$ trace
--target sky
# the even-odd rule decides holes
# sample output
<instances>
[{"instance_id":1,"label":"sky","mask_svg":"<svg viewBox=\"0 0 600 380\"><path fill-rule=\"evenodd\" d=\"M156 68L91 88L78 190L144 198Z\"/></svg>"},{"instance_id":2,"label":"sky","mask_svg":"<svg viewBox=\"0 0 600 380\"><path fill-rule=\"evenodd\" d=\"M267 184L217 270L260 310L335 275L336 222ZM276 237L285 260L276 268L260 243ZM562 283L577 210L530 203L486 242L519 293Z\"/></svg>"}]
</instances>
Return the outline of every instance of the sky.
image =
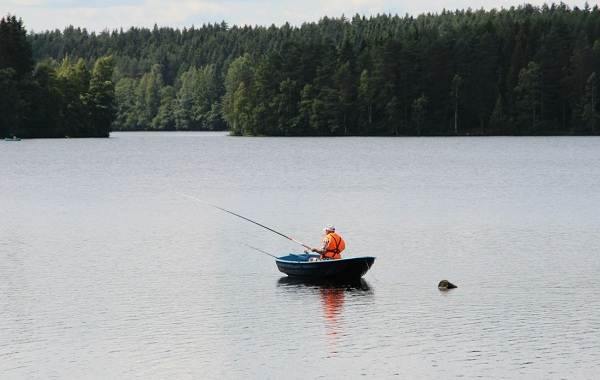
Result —
<instances>
[{"instance_id":1,"label":"sky","mask_svg":"<svg viewBox=\"0 0 600 380\"><path fill-rule=\"evenodd\" d=\"M199 26L203 24L225 21L230 25L280 25L286 22L298 26L303 22L317 21L324 16L338 17L344 15L350 17L358 13L367 16L382 13L417 15L421 13L468 8L477 9L482 8L487 9L516 6L525 2L512 0L325 0L182 0L160 1L156 0L0 0L0 15L12 14L22 18L28 31L42 31L50 29L62 29L69 25L78 26L93 31L109 30L134 26L152 27L155 23L161 26L181 27ZM583 7L585 1L564 0L566 5ZM542 5L545 1L529 0L531 4ZM591 5L598 4L600 0L588 0Z\"/></svg>"}]
</instances>

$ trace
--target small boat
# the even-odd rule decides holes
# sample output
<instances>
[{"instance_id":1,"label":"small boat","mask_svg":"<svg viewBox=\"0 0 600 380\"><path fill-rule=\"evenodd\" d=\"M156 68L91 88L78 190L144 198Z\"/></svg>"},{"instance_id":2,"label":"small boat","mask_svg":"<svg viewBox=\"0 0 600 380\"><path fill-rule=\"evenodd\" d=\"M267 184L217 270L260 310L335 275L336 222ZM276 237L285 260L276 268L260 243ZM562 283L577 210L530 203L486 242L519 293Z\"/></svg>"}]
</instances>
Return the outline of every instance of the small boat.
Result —
<instances>
[{"instance_id":1,"label":"small boat","mask_svg":"<svg viewBox=\"0 0 600 380\"><path fill-rule=\"evenodd\" d=\"M21 141L21 138L19 138L15 136L14 136L10 138L9 137L5 138L4 137L4 141Z\"/></svg>"},{"instance_id":2,"label":"small boat","mask_svg":"<svg viewBox=\"0 0 600 380\"><path fill-rule=\"evenodd\" d=\"M309 254L299 254L291 253L291 254L277 258L276 263L279 270L289 276L314 279L345 280L360 279L368 271L375 261L375 257L367 257L345 258L334 260L318 260L319 255Z\"/></svg>"}]
</instances>

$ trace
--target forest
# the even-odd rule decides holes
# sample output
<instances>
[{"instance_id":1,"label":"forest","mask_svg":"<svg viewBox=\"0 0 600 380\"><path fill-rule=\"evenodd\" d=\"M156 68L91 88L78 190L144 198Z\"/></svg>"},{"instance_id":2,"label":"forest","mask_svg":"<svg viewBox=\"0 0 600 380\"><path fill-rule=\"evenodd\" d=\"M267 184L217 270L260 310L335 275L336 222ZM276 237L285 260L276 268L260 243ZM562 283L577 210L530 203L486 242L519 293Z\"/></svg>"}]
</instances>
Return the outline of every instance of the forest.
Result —
<instances>
[{"instance_id":1,"label":"forest","mask_svg":"<svg viewBox=\"0 0 600 380\"><path fill-rule=\"evenodd\" d=\"M36 66L32 77L43 84L42 73L54 70L54 77L71 91L84 91L87 76L79 72L92 69L99 60L114 65L114 117L111 130L229 130L232 135L304 136L382 135L413 136L451 135L587 135L600 133L600 121L597 76L600 72L600 11L598 7L571 8L563 4L538 6L526 5L497 10L462 10L412 16L385 15L330 18L297 26L230 26L225 22L180 29L161 27L93 32L71 26L66 29L29 34L27 38ZM78 119L77 114L66 112L67 117Z\"/></svg>"},{"instance_id":2,"label":"forest","mask_svg":"<svg viewBox=\"0 0 600 380\"><path fill-rule=\"evenodd\" d=\"M115 116L113 74L113 62L111 57L99 57L86 61L65 56L61 61L45 60L35 63L33 57L32 49L22 21L14 16L7 16L0 19L0 137L11 137L15 136L28 138L45 137L108 137Z\"/></svg>"}]
</instances>

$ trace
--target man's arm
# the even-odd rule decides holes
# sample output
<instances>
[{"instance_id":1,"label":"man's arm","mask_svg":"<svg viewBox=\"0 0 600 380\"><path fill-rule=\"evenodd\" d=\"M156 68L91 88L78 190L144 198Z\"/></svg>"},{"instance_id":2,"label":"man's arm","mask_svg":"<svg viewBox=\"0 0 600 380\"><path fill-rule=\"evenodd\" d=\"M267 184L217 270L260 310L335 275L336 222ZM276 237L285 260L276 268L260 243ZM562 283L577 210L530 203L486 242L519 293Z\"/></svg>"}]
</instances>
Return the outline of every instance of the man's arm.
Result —
<instances>
[{"instance_id":1,"label":"man's arm","mask_svg":"<svg viewBox=\"0 0 600 380\"><path fill-rule=\"evenodd\" d=\"M328 246L329 242L330 241L326 238L323 239L323 244L321 248L320 249L316 248L313 248L312 251L318 253L322 255L325 254L327 246Z\"/></svg>"}]
</instances>

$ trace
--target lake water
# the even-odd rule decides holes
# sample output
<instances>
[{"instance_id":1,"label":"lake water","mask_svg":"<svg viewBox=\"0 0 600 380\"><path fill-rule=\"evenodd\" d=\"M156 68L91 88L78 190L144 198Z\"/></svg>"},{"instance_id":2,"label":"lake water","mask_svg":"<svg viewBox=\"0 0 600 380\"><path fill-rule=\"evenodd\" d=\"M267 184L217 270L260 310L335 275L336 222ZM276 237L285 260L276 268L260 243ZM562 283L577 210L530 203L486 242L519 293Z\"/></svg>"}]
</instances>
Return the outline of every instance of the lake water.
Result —
<instances>
[{"instance_id":1,"label":"lake water","mask_svg":"<svg viewBox=\"0 0 600 380\"><path fill-rule=\"evenodd\" d=\"M112 133L110 139L27 140L0 144L0 379L40 379L357 378L548 378L591 379L600 373L600 137L473 138L237 138L218 133ZM293 243L252 224L183 197L180 192L225 207L316 246L324 224L334 224L347 242L346 256L374 255L378 258L360 286L348 287L319 286L290 282L278 271L272 258L247 248L244 242L277 255L300 250ZM459 288L445 293L436 288L442 278L454 282Z\"/></svg>"}]
</instances>

